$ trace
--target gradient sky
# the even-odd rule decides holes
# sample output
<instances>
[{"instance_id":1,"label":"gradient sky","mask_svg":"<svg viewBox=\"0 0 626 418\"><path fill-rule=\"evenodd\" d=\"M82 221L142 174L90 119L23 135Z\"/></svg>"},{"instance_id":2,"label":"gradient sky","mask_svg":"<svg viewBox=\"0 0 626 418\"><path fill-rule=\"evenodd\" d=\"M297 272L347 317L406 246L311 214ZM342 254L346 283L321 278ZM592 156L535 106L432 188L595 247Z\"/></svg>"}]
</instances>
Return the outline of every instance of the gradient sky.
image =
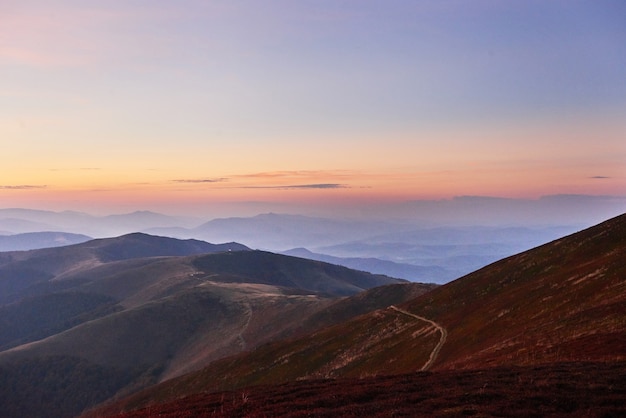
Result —
<instances>
[{"instance_id":1,"label":"gradient sky","mask_svg":"<svg viewBox=\"0 0 626 418\"><path fill-rule=\"evenodd\" d=\"M622 1L352 0L213 1L187 0L3 0L0 11L0 206L116 212L141 208L193 214L226 202L293 202L323 205L449 198L460 195L533 198L553 194L626 195L626 3Z\"/></svg>"}]
</instances>

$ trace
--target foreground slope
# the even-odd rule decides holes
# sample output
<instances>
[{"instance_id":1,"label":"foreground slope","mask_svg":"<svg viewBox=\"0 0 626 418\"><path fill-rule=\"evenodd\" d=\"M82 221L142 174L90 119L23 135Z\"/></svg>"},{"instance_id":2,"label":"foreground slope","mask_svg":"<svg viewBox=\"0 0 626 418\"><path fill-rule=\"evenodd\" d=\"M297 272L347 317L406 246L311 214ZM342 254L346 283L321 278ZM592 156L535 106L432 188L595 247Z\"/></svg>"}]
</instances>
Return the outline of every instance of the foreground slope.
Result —
<instances>
[{"instance_id":1,"label":"foreground slope","mask_svg":"<svg viewBox=\"0 0 626 418\"><path fill-rule=\"evenodd\" d=\"M506 364L535 364L558 361L585 360L626 360L626 226L626 215L621 215L596 226L491 265L435 291L427 297L419 298L404 306L408 310L436 321L448 330L448 338L435 365L438 368L470 368Z\"/></svg>"},{"instance_id":2,"label":"foreground slope","mask_svg":"<svg viewBox=\"0 0 626 418\"><path fill-rule=\"evenodd\" d=\"M376 311L298 339L263 346L253 352L217 361L203 370L164 383L137 395L118 407L135 407L204 391L232 390L252 385L276 384L310 378L333 377L365 377L371 375L394 374L420 370L428 365L431 370L484 368L490 366L506 366L550 364L566 361L623 362L626 358L626 214L596 226L493 264L397 307Z\"/></svg>"},{"instance_id":3,"label":"foreground slope","mask_svg":"<svg viewBox=\"0 0 626 418\"><path fill-rule=\"evenodd\" d=\"M259 386L228 392L194 394L172 401L121 414L118 418L163 417L169 418L196 417L325 417L428 417L488 416L509 417L618 417L626 415L626 363L599 363L578 362L549 364L538 366L516 366L456 371L420 372L363 379L327 379L292 382L283 385Z\"/></svg>"}]
</instances>

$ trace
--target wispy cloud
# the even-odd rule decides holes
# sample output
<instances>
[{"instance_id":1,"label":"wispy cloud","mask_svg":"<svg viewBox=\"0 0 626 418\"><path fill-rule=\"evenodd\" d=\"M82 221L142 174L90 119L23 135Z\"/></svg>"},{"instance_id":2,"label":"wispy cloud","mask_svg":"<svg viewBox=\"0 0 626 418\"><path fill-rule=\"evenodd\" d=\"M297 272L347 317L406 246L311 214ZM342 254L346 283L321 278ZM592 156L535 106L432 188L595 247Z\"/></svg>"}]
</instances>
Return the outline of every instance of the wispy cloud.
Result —
<instances>
[{"instance_id":1,"label":"wispy cloud","mask_svg":"<svg viewBox=\"0 0 626 418\"><path fill-rule=\"evenodd\" d=\"M608 179L612 177L606 176L596 175L598 176L592 176L588 178L595 179Z\"/></svg>"},{"instance_id":2,"label":"wispy cloud","mask_svg":"<svg viewBox=\"0 0 626 418\"><path fill-rule=\"evenodd\" d=\"M294 189L342 189L349 188L349 186L343 184L331 183L322 183L318 184L313 184L291 185L267 186L242 186L238 188L253 189L281 189L285 190Z\"/></svg>"},{"instance_id":3,"label":"wispy cloud","mask_svg":"<svg viewBox=\"0 0 626 418\"><path fill-rule=\"evenodd\" d=\"M281 171L277 171L261 172L245 174L241 174L231 177L263 179L290 178L299 178L340 177L351 177L355 175L355 171L343 170L285 170Z\"/></svg>"},{"instance_id":4,"label":"wispy cloud","mask_svg":"<svg viewBox=\"0 0 626 418\"><path fill-rule=\"evenodd\" d=\"M0 185L0 189L5 190L24 190L39 189L43 189L47 188L47 185Z\"/></svg>"},{"instance_id":5,"label":"wispy cloud","mask_svg":"<svg viewBox=\"0 0 626 418\"><path fill-rule=\"evenodd\" d=\"M96 167L83 167L79 168L52 168L48 170L51 171L56 172L67 171L98 171L102 170L102 168Z\"/></svg>"},{"instance_id":6,"label":"wispy cloud","mask_svg":"<svg viewBox=\"0 0 626 418\"><path fill-rule=\"evenodd\" d=\"M180 183L215 183L224 182L228 181L228 178L222 177L223 178L201 179L177 179L173 180L173 182Z\"/></svg>"}]
</instances>

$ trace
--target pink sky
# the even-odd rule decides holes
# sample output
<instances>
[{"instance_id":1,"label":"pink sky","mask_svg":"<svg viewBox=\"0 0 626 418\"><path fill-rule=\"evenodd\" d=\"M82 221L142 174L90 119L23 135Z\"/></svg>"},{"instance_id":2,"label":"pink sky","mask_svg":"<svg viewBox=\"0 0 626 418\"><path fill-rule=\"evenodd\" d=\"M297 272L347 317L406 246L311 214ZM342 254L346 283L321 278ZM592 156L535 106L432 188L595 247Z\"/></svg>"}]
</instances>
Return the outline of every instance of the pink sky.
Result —
<instances>
[{"instance_id":1,"label":"pink sky","mask_svg":"<svg viewBox=\"0 0 626 418\"><path fill-rule=\"evenodd\" d=\"M6 1L0 8L3 24L0 30L0 146L0 206L109 211L164 208L177 213L189 213L228 203L259 201L325 206L477 195L532 198L552 194L626 195L626 33L621 2L471 2L400 1L392 4L370 1L296 3L283 1L241 2L80 2Z\"/></svg>"}]
</instances>

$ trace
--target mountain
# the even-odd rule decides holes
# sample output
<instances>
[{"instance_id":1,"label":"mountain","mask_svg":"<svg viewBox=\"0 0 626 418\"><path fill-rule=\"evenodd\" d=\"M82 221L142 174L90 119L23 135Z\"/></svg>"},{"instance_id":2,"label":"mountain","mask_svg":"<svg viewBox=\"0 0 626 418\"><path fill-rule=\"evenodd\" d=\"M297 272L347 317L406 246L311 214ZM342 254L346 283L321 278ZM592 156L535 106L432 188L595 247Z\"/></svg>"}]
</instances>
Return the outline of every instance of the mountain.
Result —
<instances>
[{"instance_id":1,"label":"mountain","mask_svg":"<svg viewBox=\"0 0 626 418\"><path fill-rule=\"evenodd\" d=\"M155 280L161 276L169 277L175 272L176 266L169 270L164 268L160 271L147 271L151 265L166 265L168 260L163 256L178 256L249 249L236 243L218 245L194 240L181 241L169 238L149 236L144 234L131 234L117 238L94 240L76 245L28 251L0 253L0 348L5 349L43 338L64 331L82 323L120 310L119 301L146 284L141 279L149 272L151 277L143 280ZM121 278L128 282L122 284L117 283Z\"/></svg>"},{"instance_id":2,"label":"mountain","mask_svg":"<svg viewBox=\"0 0 626 418\"><path fill-rule=\"evenodd\" d=\"M531 248L580 229L577 225L535 225L529 221L517 226L502 221L500 226L458 226L436 227L427 219L417 222L422 207L418 205L410 220L404 219L380 218L387 220L337 219L285 214L266 213L251 217L218 218L203 223L200 219L169 216L148 211L139 211L122 215L94 216L78 212L56 212L19 209L0 209L0 230L7 234L47 231L62 231L98 237L110 237L135 232L185 239L195 239L212 242L240 242L252 248L281 252L296 248L305 248L320 256L303 256L307 258L338 257L333 262L378 274L385 274L405 279L443 283L468 273L500 259ZM483 203L503 205L502 209L521 204L504 200L466 197L447 202L455 207L459 204L470 212L484 207ZM440 202L434 206L447 206L446 202ZM574 203L580 200L569 197ZM615 200L612 204L618 204L621 200Z\"/></svg>"},{"instance_id":3,"label":"mountain","mask_svg":"<svg viewBox=\"0 0 626 418\"><path fill-rule=\"evenodd\" d=\"M302 335L304 331L317 329L393 303L400 303L431 289L433 285L422 285L315 261L258 251L233 243L216 245L194 240L181 240L136 233L114 238L93 240L77 245L28 251L0 253L0 380L4 387L22 388L34 397L23 398L23 393L0 393L4 416L65 416L78 414L84 408L111 397L131 393L148 385L199 369L220 358L254 348L277 339ZM396 285L387 290L361 295L363 291L380 285ZM40 377L28 384L34 372Z\"/></svg>"},{"instance_id":4,"label":"mountain","mask_svg":"<svg viewBox=\"0 0 626 418\"><path fill-rule=\"evenodd\" d=\"M421 266L384 260L373 257L362 258L358 257L336 257L324 254L315 253L310 251L305 248L295 248L290 250L282 252L282 254L315 260L340 265L358 270L367 271L376 274L381 274L418 282L430 282L439 283L446 282L456 277L453 272L448 271L440 266Z\"/></svg>"},{"instance_id":5,"label":"mountain","mask_svg":"<svg viewBox=\"0 0 626 418\"><path fill-rule=\"evenodd\" d=\"M399 263L423 267L439 267L445 271L436 282L443 283L471 272L498 260L540 245L575 231L573 226L513 227L503 227L466 226L462 227L412 228L397 232L390 232L358 240L317 248L318 252L342 258L377 258Z\"/></svg>"},{"instance_id":6,"label":"mountain","mask_svg":"<svg viewBox=\"0 0 626 418\"><path fill-rule=\"evenodd\" d=\"M16 208L0 209L0 229L11 234L47 231L61 231L99 237L111 237L158 227L183 227L187 228L194 227L202 223L199 219L183 217L170 216L148 211L138 211L126 214L103 216L95 216L80 212L72 211L57 212Z\"/></svg>"},{"instance_id":7,"label":"mountain","mask_svg":"<svg viewBox=\"0 0 626 418\"><path fill-rule=\"evenodd\" d=\"M5 303L29 295L39 294L49 288L65 288L63 277L93 268L106 263L144 257L169 256L177 256L234 250L247 250L248 248L237 243L221 244L212 244L196 240L187 240L183 241L165 237L158 237L137 233L115 238L94 240L75 245L29 251L0 253L0 303Z\"/></svg>"},{"instance_id":8,"label":"mountain","mask_svg":"<svg viewBox=\"0 0 626 418\"><path fill-rule=\"evenodd\" d=\"M247 393L248 387L326 378L360 378L383 375L397 375L425 370L463 376L466 370L486 370L485 376L529 376L542 367L541 379L549 379L561 373L560 385L546 383L543 389L558 392L564 383L600 375L580 369L624 370L626 359L626 262L626 213L593 227L497 262L409 301L351 319L298 338L266 344L253 351L215 361L202 370L160 384L137 394L107 409L109 413L193 395L199 403L204 393L223 390ZM611 372L618 391L609 396L610 402L623 404L625 387L622 374ZM611 384L598 378L598 387L615 390ZM549 399L539 402L553 407L551 393L543 393ZM455 396L462 396L461 382L456 382ZM593 405L603 407L595 391ZM590 390L597 383L593 380L585 380ZM494 382L486 379L481 393ZM350 386L340 390L350 394ZM269 386L262 386L267 393L271 393ZM177 406L186 411L184 402ZM584 392L584 387L576 386L578 391ZM153 405L152 412L161 409ZM145 411L134 416L145 416Z\"/></svg>"},{"instance_id":9,"label":"mountain","mask_svg":"<svg viewBox=\"0 0 626 418\"><path fill-rule=\"evenodd\" d=\"M25 233L29 233L54 230L56 227L46 223L38 222L16 218L0 218L0 229L2 229L4 235L8 235Z\"/></svg>"},{"instance_id":10,"label":"mountain","mask_svg":"<svg viewBox=\"0 0 626 418\"><path fill-rule=\"evenodd\" d=\"M20 251L44 248L64 246L69 245L82 243L93 239L85 235L59 232L33 232L4 236L0 236L0 252L15 251Z\"/></svg>"},{"instance_id":11,"label":"mountain","mask_svg":"<svg viewBox=\"0 0 626 418\"><path fill-rule=\"evenodd\" d=\"M388 222L318 218L298 215L268 213L246 218L239 217L215 219L193 229L160 227L149 229L145 232L184 238L194 238L212 241L237 241L252 247L335 263L357 269L413 280L443 283L466 274L498 260L547 242L580 229L580 227L570 225L510 226L474 226L418 227L414 222L402 221ZM307 254L298 248L305 248L314 254Z\"/></svg>"},{"instance_id":12,"label":"mountain","mask_svg":"<svg viewBox=\"0 0 626 418\"><path fill-rule=\"evenodd\" d=\"M382 222L369 222L320 218L297 215L268 213L246 218L224 218L212 220L193 229L191 233L195 236L214 241L220 241L227 237L237 237L236 240L252 247L277 251L301 246L312 247L331 244L348 240L358 239L391 231L400 231L405 229L406 225Z\"/></svg>"}]
</instances>

